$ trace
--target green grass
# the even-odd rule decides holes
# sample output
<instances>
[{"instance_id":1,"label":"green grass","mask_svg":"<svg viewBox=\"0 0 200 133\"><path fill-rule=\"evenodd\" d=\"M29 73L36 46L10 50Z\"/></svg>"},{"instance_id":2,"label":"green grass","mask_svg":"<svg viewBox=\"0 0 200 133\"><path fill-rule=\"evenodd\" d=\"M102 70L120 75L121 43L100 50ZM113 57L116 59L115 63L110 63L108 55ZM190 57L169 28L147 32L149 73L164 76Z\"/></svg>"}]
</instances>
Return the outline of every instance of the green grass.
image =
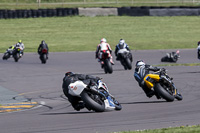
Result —
<instances>
[{"instance_id":1,"label":"green grass","mask_svg":"<svg viewBox=\"0 0 200 133\"><path fill-rule=\"evenodd\" d=\"M196 126L184 126L172 128L166 128L160 129L150 130L136 131L129 131L125 132L127 131L121 132L116 132L119 133L199 133L200 131L200 126L198 125Z\"/></svg>"},{"instance_id":2,"label":"green grass","mask_svg":"<svg viewBox=\"0 0 200 133\"><path fill-rule=\"evenodd\" d=\"M181 64L175 63L171 63L169 64L163 64L153 65L156 66L200 66L200 63L185 63Z\"/></svg>"},{"instance_id":3,"label":"green grass","mask_svg":"<svg viewBox=\"0 0 200 133\"><path fill-rule=\"evenodd\" d=\"M37 0L0 0L0 9L29 9L48 8L69 7L121 7L126 6L124 7L131 6L200 6L200 0L186 0L188 1L182 0L175 0L177 2L174 2L174 0L42 0L41 1L40 7L39 4L35 1ZM96 2L102 2L100 3L94 3Z\"/></svg>"},{"instance_id":4,"label":"green grass","mask_svg":"<svg viewBox=\"0 0 200 133\"><path fill-rule=\"evenodd\" d=\"M124 38L129 45L131 49L137 50L146 49L177 49L192 48L196 48L196 44L199 39L200 31L200 27L199 23L200 21L200 17L196 16L190 17L143 17L113 16L105 17L101 16L97 17L83 17L75 16L73 17L41 18L19 19L1 19L0 22L0 52L4 52L9 46L15 43L20 39L23 41L26 47L26 52L35 52L41 40L45 40L49 45L51 52L59 51L57 52L74 51L94 51L101 38L104 36L111 45L112 49L114 48L120 38Z\"/></svg>"}]
</instances>

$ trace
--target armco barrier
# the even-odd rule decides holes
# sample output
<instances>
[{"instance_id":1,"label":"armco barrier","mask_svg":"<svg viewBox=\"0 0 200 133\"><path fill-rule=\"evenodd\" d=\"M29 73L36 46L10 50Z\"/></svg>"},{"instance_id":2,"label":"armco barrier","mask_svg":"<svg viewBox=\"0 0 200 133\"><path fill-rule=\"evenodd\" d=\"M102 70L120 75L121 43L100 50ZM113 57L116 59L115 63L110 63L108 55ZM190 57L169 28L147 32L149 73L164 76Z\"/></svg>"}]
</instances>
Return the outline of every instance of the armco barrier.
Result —
<instances>
[{"instance_id":1,"label":"armco barrier","mask_svg":"<svg viewBox=\"0 0 200 133\"><path fill-rule=\"evenodd\" d=\"M78 15L78 8L59 8L55 9L46 9L30 10L0 10L0 19L5 19L22 18L29 18L46 17L50 17L63 16L67 16Z\"/></svg>"},{"instance_id":2,"label":"armco barrier","mask_svg":"<svg viewBox=\"0 0 200 133\"><path fill-rule=\"evenodd\" d=\"M118 8L118 15L121 16L125 15L130 16L149 16L149 8L145 8L135 7L121 7L123 8Z\"/></svg>"},{"instance_id":3,"label":"armco barrier","mask_svg":"<svg viewBox=\"0 0 200 133\"><path fill-rule=\"evenodd\" d=\"M145 7L131 7L111 8L64 8L48 9L28 10L0 10L0 19L7 19L24 18L28 18L47 17L55 17L72 16L76 15L87 16L109 16L107 15L122 16L124 15L129 16L200 16L200 7L190 7L182 6L180 7L176 6L172 7L147 7L143 6Z\"/></svg>"}]
</instances>

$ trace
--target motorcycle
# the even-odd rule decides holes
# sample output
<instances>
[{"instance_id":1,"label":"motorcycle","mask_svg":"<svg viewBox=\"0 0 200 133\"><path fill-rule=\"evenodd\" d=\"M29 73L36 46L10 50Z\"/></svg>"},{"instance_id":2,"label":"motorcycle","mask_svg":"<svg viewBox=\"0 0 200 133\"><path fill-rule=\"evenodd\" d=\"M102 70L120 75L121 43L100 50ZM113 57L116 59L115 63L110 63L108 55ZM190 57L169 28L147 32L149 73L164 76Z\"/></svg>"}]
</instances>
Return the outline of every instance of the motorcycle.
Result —
<instances>
[{"instance_id":1,"label":"motorcycle","mask_svg":"<svg viewBox=\"0 0 200 133\"><path fill-rule=\"evenodd\" d=\"M101 60L101 64L103 69L104 67L104 72L106 73L110 73L110 75L113 71L112 64L111 65L109 54L107 50L103 50L103 52L102 50L100 54Z\"/></svg>"},{"instance_id":2,"label":"motorcycle","mask_svg":"<svg viewBox=\"0 0 200 133\"><path fill-rule=\"evenodd\" d=\"M177 100L181 100L183 99L182 95L178 92L172 80L174 79L170 77L169 77L166 72L166 69L162 68L163 69L159 69L161 70L152 74L148 74L144 77L144 81L147 86L149 89L153 89L158 99L161 98L165 99L166 101L170 102L174 101L175 97Z\"/></svg>"},{"instance_id":3,"label":"motorcycle","mask_svg":"<svg viewBox=\"0 0 200 133\"><path fill-rule=\"evenodd\" d=\"M121 64L123 65L125 70L129 69L130 71L132 68L132 62L130 58L133 58L129 56L132 56L130 52L126 49L120 49L117 53L117 60L120 60Z\"/></svg>"},{"instance_id":4,"label":"motorcycle","mask_svg":"<svg viewBox=\"0 0 200 133\"><path fill-rule=\"evenodd\" d=\"M85 106L88 110L92 110L96 112L102 112L112 110L121 110L122 108L121 104L109 93L108 88L105 83L100 80L99 80L97 86L89 87L81 81L77 81L73 83L70 83L68 89L68 93L72 95L72 96L76 96L81 97L82 101L84 102Z\"/></svg>"},{"instance_id":5,"label":"motorcycle","mask_svg":"<svg viewBox=\"0 0 200 133\"><path fill-rule=\"evenodd\" d=\"M197 58L200 59L200 44L197 48Z\"/></svg>"},{"instance_id":6,"label":"motorcycle","mask_svg":"<svg viewBox=\"0 0 200 133\"><path fill-rule=\"evenodd\" d=\"M161 58L161 62L175 62L175 64L180 57L179 52L179 50L178 50L175 52L167 53L167 55Z\"/></svg>"},{"instance_id":7,"label":"motorcycle","mask_svg":"<svg viewBox=\"0 0 200 133\"><path fill-rule=\"evenodd\" d=\"M17 61L18 63L18 60L22 57L23 53L23 50L19 47L16 46L13 50L13 57L16 63Z\"/></svg>"},{"instance_id":8,"label":"motorcycle","mask_svg":"<svg viewBox=\"0 0 200 133\"><path fill-rule=\"evenodd\" d=\"M40 59L42 64L45 64L47 60L47 51L48 53L47 49L42 49L41 53L40 54Z\"/></svg>"}]
</instances>

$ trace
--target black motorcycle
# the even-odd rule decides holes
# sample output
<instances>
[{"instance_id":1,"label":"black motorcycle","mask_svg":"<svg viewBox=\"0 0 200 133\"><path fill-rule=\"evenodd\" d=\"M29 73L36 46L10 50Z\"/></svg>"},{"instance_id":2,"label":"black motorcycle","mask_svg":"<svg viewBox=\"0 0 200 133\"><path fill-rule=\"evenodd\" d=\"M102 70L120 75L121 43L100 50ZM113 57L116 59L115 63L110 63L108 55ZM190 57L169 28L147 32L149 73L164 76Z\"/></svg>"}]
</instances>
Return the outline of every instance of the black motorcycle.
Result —
<instances>
[{"instance_id":1,"label":"black motorcycle","mask_svg":"<svg viewBox=\"0 0 200 133\"><path fill-rule=\"evenodd\" d=\"M119 60L124 67L125 70L129 69L130 71L132 68L132 54L126 49L120 49L117 53L117 60Z\"/></svg>"},{"instance_id":2,"label":"black motorcycle","mask_svg":"<svg viewBox=\"0 0 200 133\"><path fill-rule=\"evenodd\" d=\"M17 61L22 57L23 53L23 49L22 51L20 47L15 47L13 50L13 54L12 52L13 56L13 57L15 61L15 62L19 62Z\"/></svg>"},{"instance_id":3,"label":"black motorcycle","mask_svg":"<svg viewBox=\"0 0 200 133\"><path fill-rule=\"evenodd\" d=\"M161 62L175 62L176 63L180 57L179 52L179 50L178 50L175 52L167 53L167 55L161 58Z\"/></svg>"},{"instance_id":4,"label":"black motorcycle","mask_svg":"<svg viewBox=\"0 0 200 133\"><path fill-rule=\"evenodd\" d=\"M40 55L39 59L40 58L42 64L45 64L48 58L47 57L47 53L48 53L47 49L42 49L41 53L38 55Z\"/></svg>"}]
</instances>

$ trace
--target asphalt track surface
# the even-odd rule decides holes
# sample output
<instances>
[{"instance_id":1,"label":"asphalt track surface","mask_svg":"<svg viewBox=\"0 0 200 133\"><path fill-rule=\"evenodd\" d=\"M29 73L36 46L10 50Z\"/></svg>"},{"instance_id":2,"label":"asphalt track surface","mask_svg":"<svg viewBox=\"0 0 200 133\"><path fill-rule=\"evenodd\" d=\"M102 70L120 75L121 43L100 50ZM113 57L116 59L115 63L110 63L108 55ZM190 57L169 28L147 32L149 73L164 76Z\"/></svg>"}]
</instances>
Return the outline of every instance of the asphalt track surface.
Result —
<instances>
[{"instance_id":1,"label":"asphalt track surface","mask_svg":"<svg viewBox=\"0 0 200 133\"><path fill-rule=\"evenodd\" d=\"M0 60L0 86L16 93L15 100L19 97L23 96L31 101L35 101L39 103L39 105L31 109L9 113L0 113L0 132L5 133L106 133L110 132L148 129L165 128L170 127L190 125L200 124L200 81L199 77L200 71L200 66L177 66L165 67L168 71L169 75L174 78L174 82L183 97L182 101L167 102L161 99L159 100L154 97L150 98L146 97L142 90L138 85L133 76L133 70L124 70L120 63L115 61L114 70L113 74L104 74L104 72L94 58L94 52L70 52L66 53L50 53L49 59L46 64L41 64L38 55L35 53L25 53L23 57L16 63L12 58L6 61ZM122 105L122 111L112 111L100 113L91 112L85 109L78 111L73 110L73 109L63 94L61 86L64 75L66 71L72 71L77 73L90 74L96 76L102 77L104 82L106 83L110 91ZM149 64L161 64L160 59L169 51L174 51L172 50L143 50L141 51L132 51L134 60L133 67L136 61L137 60L142 59ZM196 54L196 49L189 49L187 50L180 50L181 57L177 63L199 63Z\"/></svg>"}]
</instances>

